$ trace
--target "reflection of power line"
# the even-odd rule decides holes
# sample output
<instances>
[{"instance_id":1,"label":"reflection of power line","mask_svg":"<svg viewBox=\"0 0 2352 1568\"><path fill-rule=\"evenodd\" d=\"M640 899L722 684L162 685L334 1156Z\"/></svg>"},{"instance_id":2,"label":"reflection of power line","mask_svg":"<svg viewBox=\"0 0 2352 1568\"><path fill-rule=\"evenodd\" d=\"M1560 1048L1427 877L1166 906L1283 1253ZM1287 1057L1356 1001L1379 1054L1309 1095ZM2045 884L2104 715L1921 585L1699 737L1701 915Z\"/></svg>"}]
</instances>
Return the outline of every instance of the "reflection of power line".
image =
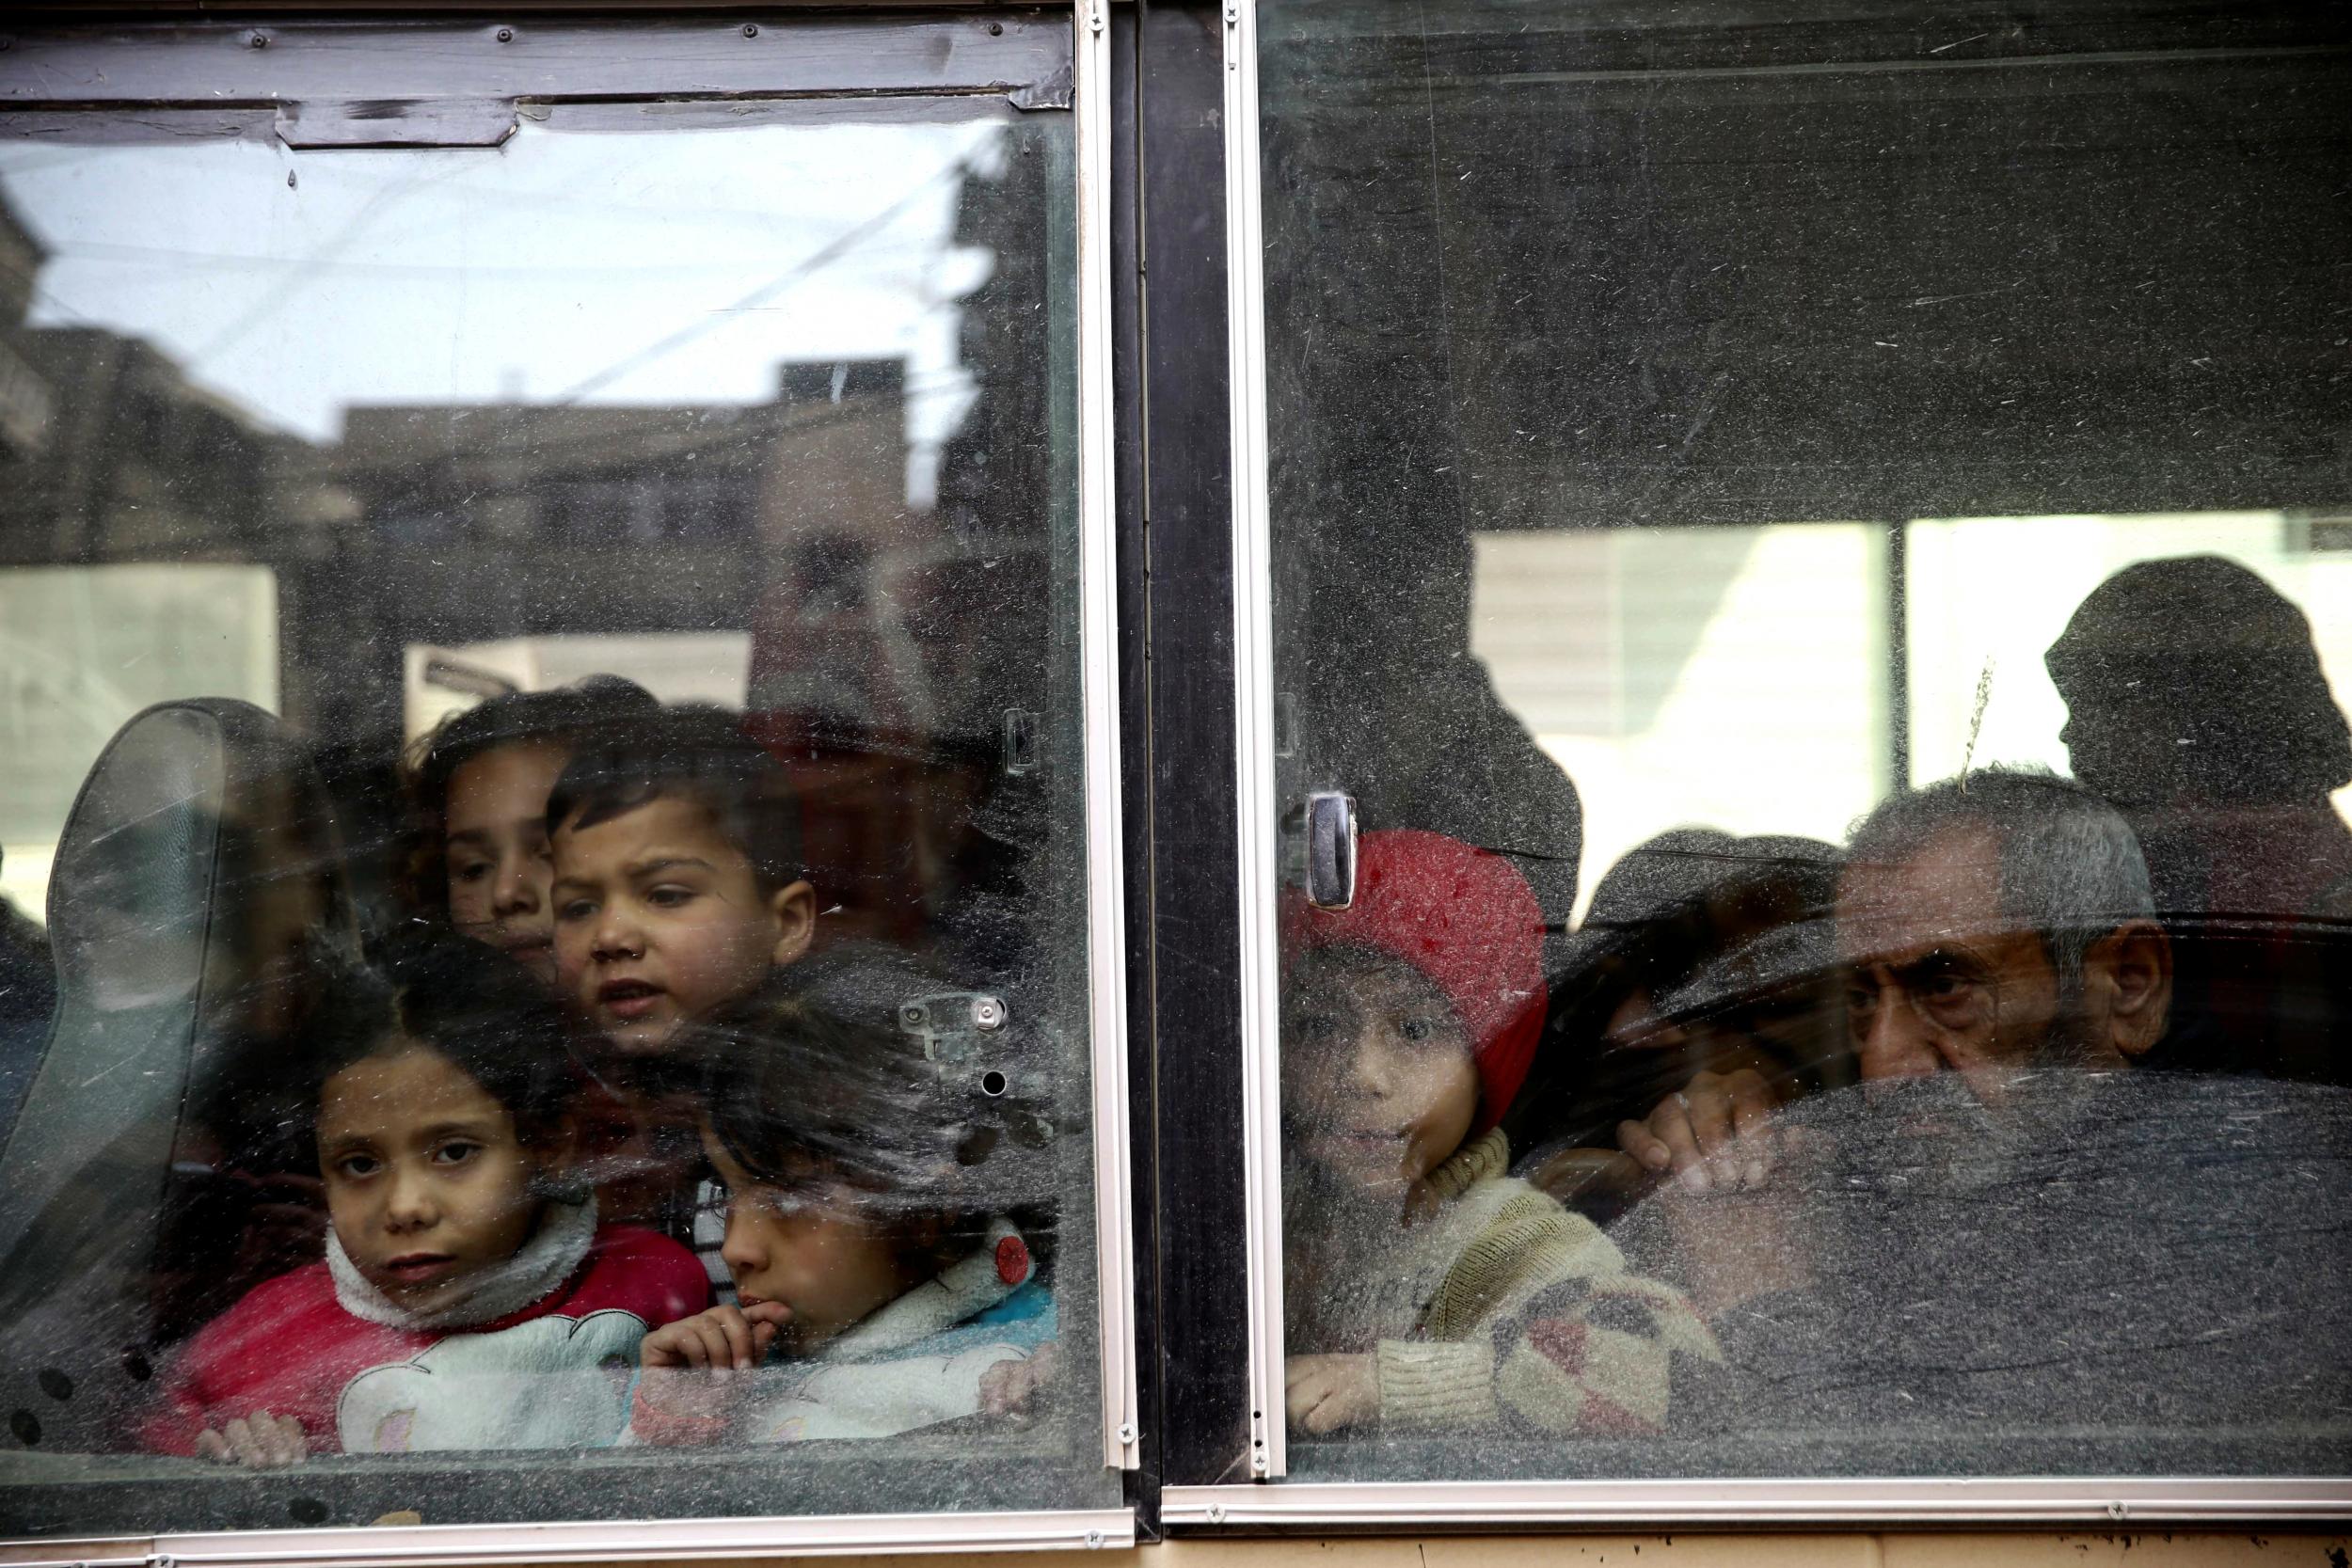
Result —
<instances>
[{"instance_id":1,"label":"reflection of power line","mask_svg":"<svg viewBox=\"0 0 2352 1568\"><path fill-rule=\"evenodd\" d=\"M268 315L281 309L322 271L338 252L353 245L383 211L433 185L444 182L463 170L464 165L452 162L440 174L381 190L363 203L326 243L307 256L290 260L282 285L270 291L191 353L191 365L212 358Z\"/></svg>"},{"instance_id":2,"label":"reflection of power line","mask_svg":"<svg viewBox=\"0 0 2352 1568\"><path fill-rule=\"evenodd\" d=\"M637 264L567 264L556 261L519 263L515 265L363 261L310 258L310 264L343 275L469 279L513 277L584 277L632 279L701 272L743 271L748 263L741 261L684 261L666 260ZM288 265L288 257L262 252L215 252L99 242L64 243L50 248L53 257L136 265L165 266L177 270L199 268L240 272ZM932 247L920 242L869 250L868 255L929 254Z\"/></svg>"},{"instance_id":3,"label":"reflection of power line","mask_svg":"<svg viewBox=\"0 0 2352 1568\"><path fill-rule=\"evenodd\" d=\"M550 401L558 406L572 404L648 363L664 356L723 324L730 315L751 309L777 296L856 246L863 239L883 228L935 187L969 171L971 152L955 158L883 209L843 232L779 276L747 294L587 377Z\"/></svg>"}]
</instances>

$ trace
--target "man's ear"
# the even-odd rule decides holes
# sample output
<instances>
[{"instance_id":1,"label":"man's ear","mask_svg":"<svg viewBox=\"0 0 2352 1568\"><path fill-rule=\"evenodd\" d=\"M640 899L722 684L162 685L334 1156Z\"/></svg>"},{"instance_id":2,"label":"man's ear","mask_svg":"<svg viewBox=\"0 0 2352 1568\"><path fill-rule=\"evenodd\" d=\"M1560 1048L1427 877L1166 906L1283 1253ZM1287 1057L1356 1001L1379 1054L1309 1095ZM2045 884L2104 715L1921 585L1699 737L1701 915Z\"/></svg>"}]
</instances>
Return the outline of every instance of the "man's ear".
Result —
<instances>
[{"instance_id":1,"label":"man's ear","mask_svg":"<svg viewBox=\"0 0 2352 1568\"><path fill-rule=\"evenodd\" d=\"M2163 1037L2169 1025L2173 978L2172 956L2168 937L2153 920L2136 919L2123 923L2093 944L2086 957L2086 985L2106 988L2110 1043L2129 1060L2146 1054Z\"/></svg>"},{"instance_id":2,"label":"man's ear","mask_svg":"<svg viewBox=\"0 0 2352 1568\"><path fill-rule=\"evenodd\" d=\"M784 887L771 896L768 907L777 933L771 958L771 966L779 967L790 964L806 954L813 942L816 919L816 894L811 884L803 879Z\"/></svg>"}]
</instances>

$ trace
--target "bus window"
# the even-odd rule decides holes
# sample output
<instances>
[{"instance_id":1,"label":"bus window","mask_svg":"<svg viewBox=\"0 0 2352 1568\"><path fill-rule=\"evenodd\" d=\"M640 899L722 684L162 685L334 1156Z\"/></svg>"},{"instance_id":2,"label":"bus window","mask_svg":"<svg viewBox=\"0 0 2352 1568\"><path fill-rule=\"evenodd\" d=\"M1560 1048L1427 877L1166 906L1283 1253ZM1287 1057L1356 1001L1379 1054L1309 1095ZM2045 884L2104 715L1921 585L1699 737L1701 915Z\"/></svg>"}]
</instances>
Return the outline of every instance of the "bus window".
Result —
<instances>
[{"instance_id":1,"label":"bus window","mask_svg":"<svg viewBox=\"0 0 2352 1568\"><path fill-rule=\"evenodd\" d=\"M930 98L532 101L486 139L288 110L206 110L86 105L0 144L0 1535L335 1525L1059 1509L1113 1502L1097 1386L1074 370L1074 140L1067 107L1014 108L1003 88ZM1068 57L1068 25L947 23L976 71L1014 47ZM618 31L571 63L603 81L636 59Z\"/></svg>"},{"instance_id":2,"label":"bus window","mask_svg":"<svg viewBox=\"0 0 2352 1568\"><path fill-rule=\"evenodd\" d=\"M1291 1479L1369 1481L1631 1477L2327 1474L2342 1465L2347 1256L2332 1228L2352 1187L2344 955L2352 872L2351 599L2341 539L2348 393L2343 360L2346 55L2333 24L2272 8L2207 29L2160 7L2035 6L1964 26L1915 7L1551 8L1273 0L1260 14L1273 660L1279 797L1292 837L1280 895L1283 1423Z\"/></svg>"}]
</instances>

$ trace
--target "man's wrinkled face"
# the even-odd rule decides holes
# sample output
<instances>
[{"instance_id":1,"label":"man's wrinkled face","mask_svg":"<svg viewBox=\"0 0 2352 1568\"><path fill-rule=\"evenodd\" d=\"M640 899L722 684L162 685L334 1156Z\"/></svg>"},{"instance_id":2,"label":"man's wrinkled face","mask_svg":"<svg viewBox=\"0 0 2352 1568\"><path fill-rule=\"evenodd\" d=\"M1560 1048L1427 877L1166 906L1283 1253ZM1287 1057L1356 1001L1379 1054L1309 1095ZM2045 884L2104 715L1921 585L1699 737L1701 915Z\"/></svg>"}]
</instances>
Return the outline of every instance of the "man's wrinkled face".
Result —
<instances>
[{"instance_id":1,"label":"man's wrinkled face","mask_svg":"<svg viewBox=\"0 0 2352 1568\"><path fill-rule=\"evenodd\" d=\"M1836 946L1845 979L1849 1028L1863 1080L1884 1082L1949 1071L1960 1075L1979 1103L1998 1105L2018 1072L2044 1062L2062 1040L2083 1033L2079 998L2066 997L2040 933L2017 928L1999 908L1999 841L1989 830L1964 824L1933 836L1919 852L1897 863L1853 863L1839 881Z\"/></svg>"}]
</instances>

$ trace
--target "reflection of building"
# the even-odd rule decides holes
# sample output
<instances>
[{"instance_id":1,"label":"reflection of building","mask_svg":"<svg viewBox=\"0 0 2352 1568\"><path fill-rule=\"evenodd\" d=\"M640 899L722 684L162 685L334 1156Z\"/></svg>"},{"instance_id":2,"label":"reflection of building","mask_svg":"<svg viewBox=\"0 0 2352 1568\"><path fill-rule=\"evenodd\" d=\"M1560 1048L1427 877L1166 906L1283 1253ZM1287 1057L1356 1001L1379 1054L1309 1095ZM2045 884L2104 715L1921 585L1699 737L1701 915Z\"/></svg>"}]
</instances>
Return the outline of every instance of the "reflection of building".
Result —
<instances>
[{"instance_id":1,"label":"reflection of building","mask_svg":"<svg viewBox=\"0 0 2352 1568\"><path fill-rule=\"evenodd\" d=\"M167 549L178 558L258 559L269 553L258 535L281 510L272 503L273 476L299 442L264 433L230 402L194 386L169 357L145 341L94 326L26 326L43 253L38 240L0 203L0 561L46 563L135 559Z\"/></svg>"},{"instance_id":2,"label":"reflection of building","mask_svg":"<svg viewBox=\"0 0 2352 1568\"><path fill-rule=\"evenodd\" d=\"M898 363L787 366L775 403L751 406L580 407L532 405L356 407L347 412L342 444L322 457L323 481L357 513L327 551L299 572L306 633L321 642L288 659L310 689L304 703L315 727L369 735L397 729L403 648L571 634L703 633L749 627L763 592L799 540L822 531L871 536L902 519L906 445Z\"/></svg>"}]
</instances>

